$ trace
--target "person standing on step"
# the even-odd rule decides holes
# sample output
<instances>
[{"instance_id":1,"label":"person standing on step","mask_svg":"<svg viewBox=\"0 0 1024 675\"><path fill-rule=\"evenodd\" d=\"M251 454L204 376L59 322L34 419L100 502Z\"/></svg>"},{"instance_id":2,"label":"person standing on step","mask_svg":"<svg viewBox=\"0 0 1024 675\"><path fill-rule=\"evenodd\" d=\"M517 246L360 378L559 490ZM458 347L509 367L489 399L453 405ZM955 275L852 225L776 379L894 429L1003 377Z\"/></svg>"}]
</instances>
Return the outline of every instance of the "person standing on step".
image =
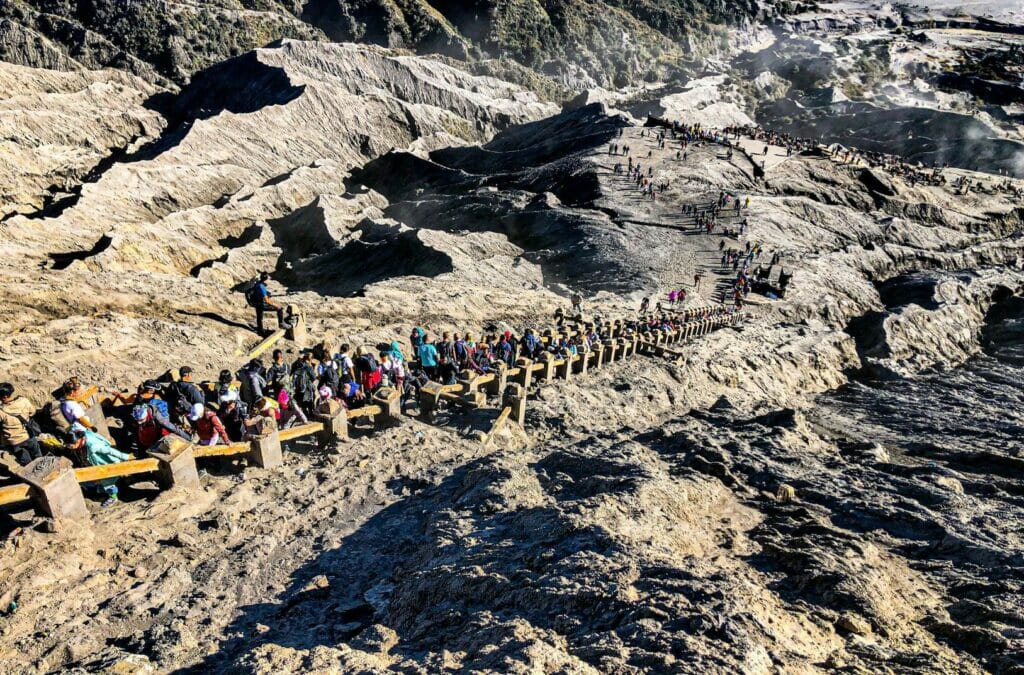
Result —
<instances>
[{"instance_id":1,"label":"person standing on step","mask_svg":"<svg viewBox=\"0 0 1024 675\"><path fill-rule=\"evenodd\" d=\"M417 354L420 358L420 366L430 379L434 381L437 376L437 348L425 334L422 342L417 350Z\"/></svg>"},{"instance_id":2,"label":"person standing on step","mask_svg":"<svg viewBox=\"0 0 1024 675\"><path fill-rule=\"evenodd\" d=\"M168 402L170 409L178 419L184 418L196 404L205 404L205 396L198 386L193 382L193 369L188 366L184 366L179 369L179 380L171 383L168 388Z\"/></svg>"},{"instance_id":3,"label":"person standing on step","mask_svg":"<svg viewBox=\"0 0 1024 675\"><path fill-rule=\"evenodd\" d=\"M279 349L274 349L272 356L272 363L267 372L267 383L276 387L284 386L288 383L290 376L290 366L285 362L283 352Z\"/></svg>"},{"instance_id":4,"label":"person standing on step","mask_svg":"<svg viewBox=\"0 0 1024 675\"><path fill-rule=\"evenodd\" d=\"M263 272L250 290L246 294L247 301L254 307L256 314L256 329L261 336L266 334L264 327L264 312L273 312L277 315L278 329L285 328L285 308L279 305L273 300L267 284L270 279L270 273Z\"/></svg>"},{"instance_id":5,"label":"person standing on step","mask_svg":"<svg viewBox=\"0 0 1024 675\"><path fill-rule=\"evenodd\" d=\"M312 412L314 407L317 389L316 382L316 372L311 351L306 350L298 360L292 365L292 390L294 398L307 414ZM351 374L352 370L351 359L348 359L348 365L347 369L339 365L339 369L342 374ZM343 345L341 354L347 357L348 345Z\"/></svg>"}]
</instances>

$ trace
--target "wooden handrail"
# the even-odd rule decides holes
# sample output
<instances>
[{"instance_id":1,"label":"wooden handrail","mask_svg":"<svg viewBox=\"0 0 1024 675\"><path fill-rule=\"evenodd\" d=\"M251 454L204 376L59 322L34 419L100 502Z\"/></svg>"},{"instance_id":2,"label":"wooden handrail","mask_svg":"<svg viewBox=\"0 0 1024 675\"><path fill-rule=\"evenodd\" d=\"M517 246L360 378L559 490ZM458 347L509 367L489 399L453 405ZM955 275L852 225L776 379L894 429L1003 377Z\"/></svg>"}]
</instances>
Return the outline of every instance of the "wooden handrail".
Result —
<instances>
[{"instance_id":1,"label":"wooden handrail","mask_svg":"<svg viewBox=\"0 0 1024 675\"><path fill-rule=\"evenodd\" d=\"M271 334L252 349L245 357L247 361L255 358L266 352L271 347L285 336L287 330L283 329L279 329Z\"/></svg>"},{"instance_id":2,"label":"wooden handrail","mask_svg":"<svg viewBox=\"0 0 1024 675\"><path fill-rule=\"evenodd\" d=\"M156 458L145 458L104 465L83 467L74 470L76 482L87 483L107 479L155 472L159 470L160 464ZM249 453L251 446L248 442L214 446L196 446L193 451L196 458L227 456ZM31 487L25 483L0 488L0 506L28 500L31 496ZM326 427L322 422L313 422L279 431L279 439L283 442L319 433ZM469 387L465 384L439 386L439 394L445 399L475 407L472 402L465 401L461 396ZM286 329L279 329L259 343L246 357L250 360L263 353L286 335ZM370 405L358 409L346 411L346 418L350 420L381 415L385 412L380 405ZM489 434L484 435L483 439L486 444L508 421L512 409L506 407L501 411ZM553 363L556 367L584 359L596 354L592 352L564 359L556 359ZM693 319L690 323L710 321L708 328L729 324L726 318L714 317L710 319ZM475 386L493 382L496 378L496 374L488 373L472 380ZM83 391L77 400L85 400L99 393L97 386L93 385ZM547 362L535 362L528 369L532 371L543 371L547 366ZM510 378L522 373L525 367L507 369L506 374ZM693 310L699 313L714 308L702 308ZM672 349L662 348L663 353L674 353Z\"/></svg>"},{"instance_id":3,"label":"wooden handrail","mask_svg":"<svg viewBox=\"0 0 1024 675\"><path fill-rule=\"evenodd\" d=\"M283 442L311 435L321 432L324 428L324 424L320 422L313 422L293 427L279 431L279 440Z\"/></svg>"},{"instance_id":4,"label":"wooden handrail","mask_svg":"<svg viewBox=\"0 0 1024 675\"><path fill-rule=\"evenodd\" d=\"M194 449L194 458L218 457L245 454L251 451L251 444L247 443L232 443L232 444L209 446L196 446Z\"/></svg>"},{"instance_id":5,"label":"wooden handrail","mask_svg":"<svg viewBox=\"0 0 1024 675\"><path fill-rule=\"evenodd\" d=\"M154 472L159 469L159 461L153 458L148 458L110 464L84 467L75 470L76 480L80 483L86 483L114 477L121 477L138 474Z\"/></svg>"},{"instance_id":6,"label":"wooden handrail","mask_svg":"<svg viewBox=\"0 0 1024 675\"><path fill-rule=\"evenodd\" d=\"M483 440L484 445L488 444L506 423L510 416L512 411L511 407L505 407L501 412L495 421L489 433L486 434Z\"/></svg>"},{"instance_id":7,"label":"wooden handrail","mask_svg":"<svg viewBox=\"0 0 1024 675\"><path fill-rule=\"evenodd\" d=\"M378 405L369 405L356 409L347 411L347 418L351 420L364 417L370 417L383 414L384 411L382 407Z\"/></svg>"},{"instance_id":8,"label":"wooden handrail","mask_svg":"<svg viewBox=\"0 0 1024 675\"><path fill-rule=\"evenodd\" d=\"M24 501L30 499L30 493L31 487L27 484L19 484L0 488L0 506Z\"/></svg>"}]
</instances>

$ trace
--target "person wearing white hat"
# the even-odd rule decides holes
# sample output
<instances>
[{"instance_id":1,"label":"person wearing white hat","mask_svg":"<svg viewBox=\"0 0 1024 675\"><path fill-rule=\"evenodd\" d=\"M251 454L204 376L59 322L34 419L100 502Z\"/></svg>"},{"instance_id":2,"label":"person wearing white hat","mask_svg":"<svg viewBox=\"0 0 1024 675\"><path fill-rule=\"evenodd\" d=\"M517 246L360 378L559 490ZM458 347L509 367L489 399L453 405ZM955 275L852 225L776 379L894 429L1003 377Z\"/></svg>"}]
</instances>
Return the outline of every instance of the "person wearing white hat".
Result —
<instances>
[{"instance_id":1,"label":"person wearing white hat","mask_svg":"<svg viewBox=\"0 0 1024 675\"><path fill-rule=\"evenodd\" d=\"M230 439L223 424L215 412L209 410L201 403L194 403L186 416L200 445L211 446L221 443L230 444Z\"/></svg>"}]
</instances>

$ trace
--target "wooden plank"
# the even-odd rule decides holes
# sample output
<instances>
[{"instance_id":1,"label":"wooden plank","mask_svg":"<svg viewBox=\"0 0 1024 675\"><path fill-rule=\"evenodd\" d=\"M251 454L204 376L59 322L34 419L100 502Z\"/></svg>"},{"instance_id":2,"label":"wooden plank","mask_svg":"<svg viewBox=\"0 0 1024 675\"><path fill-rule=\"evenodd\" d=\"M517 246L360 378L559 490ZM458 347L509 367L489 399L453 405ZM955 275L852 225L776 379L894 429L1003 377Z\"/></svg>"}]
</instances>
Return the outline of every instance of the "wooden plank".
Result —
<instances>
[{"instance_id":1,"label":"wooden plank","mask_svg":"<svg viewBox=\"0 0 1024 675\"><path fill-rule=\"evenodd\" d=\"M80 483L87 483L107 478L120 477L158 471L159 462L152 458L148 458L105 465L84 467L75 470L76 480Z\"/></svg>"},{"instance_id":2,"label":"wooden plank","mask_svg":"<svg viewBox=\"0 0 1024 675\"><path fill-rule=\"evenodd\" d=\"M91 385L80 392L74 399L78 403L88 404L90 399L97 394L99 390L97 385Z\"/></svg>"},{"instance_id":3,"label":"wooden plank","mask_svg":"<svg viewBox=\"0 0 1024 675\"><path fill-rule=\"evenodd\" d=\"M285 336L286 331L283 329L279 329L273 333L253 348L245 357L247 361L255 358L266 352L268 350Z\"/></svg>"},{"instance_id":4,"label":"wooden plank","mask_svg":"<svg viewBox=\"0 0 1024 675\"><path fill-rule=\"evenodd\" d=\"M378 405L370 405L356 409L347 411L347 418L351 420L363 417L370 417L383 414L383 408Z\"/></svg>"},{"instance_id":5,"label":"wooden plank","mask_svg":"<svg viewBox=\"0 0 1024 675\"><path fill-rule=\"evenodd\" d=\"M487 445L501 429L506 423L509 418L512 411L511 407L505 407L501 412L493 424L490 432L486 434L483 440L483 444Z\"/></svg>"},{"instance_id":6,"label":"wooden plank","mask_svg":"<svg viewBox=\"0 0 1024 675\"><path fill-rule=\"evenodd\" d=\"M248 443L233 443L233 444L210 446L196 446L194 449L194 457L197 458L230 456L242 454L247 454L250 450L252 446Z\"/></svg>"},{"instance_id":7,"label":"wooden plank","mask_svg":"<svg viewBox=\"0 0 1024 675\"><path fill-rule=\"evenodd\" d=\"M474 382L477 386L489 383L495 380L495 373L488 373L479 376Z\"/></svg>"},{"instance_id":8,"label":"wooden plank","mask_svg":"<svg viewBox=\"0 0 1024 675\"><path fill-rule=\"evenodd\" d=\"M0 506L24 501L30 499L30 486L26 484L20 484L7 487L0 488Z\"/></svg>"},{"instance_id":9,"label":"wooden plank","mask_svg":"<svg viewBox=\"0 0 1024 675\"><path fill-rule=\"evenodd\" d=\"M314 422L282 430L279 433L279 440L283 442L311 435L321 432L324 428L324 424L320 422Z\"/></svg>"}]
</instances>

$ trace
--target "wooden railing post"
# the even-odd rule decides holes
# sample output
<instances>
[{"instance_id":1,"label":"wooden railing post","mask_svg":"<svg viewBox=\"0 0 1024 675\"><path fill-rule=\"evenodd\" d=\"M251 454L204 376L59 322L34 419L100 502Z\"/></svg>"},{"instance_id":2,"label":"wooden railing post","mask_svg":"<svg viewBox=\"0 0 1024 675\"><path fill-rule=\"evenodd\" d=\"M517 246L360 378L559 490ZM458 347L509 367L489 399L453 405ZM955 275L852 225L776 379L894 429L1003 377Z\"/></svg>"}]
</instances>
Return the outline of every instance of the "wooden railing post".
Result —
<instances>
[{"instance_id":1,"label":"wooden railing post","mask_svg":"<svg viewBox=\"0 0 1024 675\"><path fill-rule=\"evenodd\" d=\"M200 481L194 455L194 448L192 444L178 436L167 436L162 439L148 454L159 462L159 482L165 488L196 488L200 486Z\"/></svg>"},{"instance_id":2,"label":"wooden railing post","mask_svg":"<svg viewBox=\"0 0 1024 675\"><path fill-rule=\"evenodd\" d=\"M249 459L255 466L263 468L276 468L282 466L284 462L282 448L279 436L279 431L275 429L269 433L251 438L250 443Z\"/></svg>"},{"instance_id":3,"label":"wooden railing post","mask_svg":"<svg viewBox=\"0 0 1024 675\"><path fill-rule=\"evenodd\" d=\"M307 329L304 316L295 305L289 305L287 311L290 316L291 327L286 330L286 337L300 347L304 347L307 343L308 337Z\"/></svg>"},{"instance_id":4,"label":"wooden railing post","mask_svg":"<svg viewBox=\"0 0 1024 675\"><path fill-rule=\"evenodd\" d=\"M432 421L435 417L443 387L439 383L429 382L420 389L419 398L420 415L427 421Z\"/></svg>"},{"instance_id":5,"label":"wooden railing post","mask_svg":"<svg viewBox=\"0 0 1024 675\"><path fill-rule=\"evenodd\" d=\"M74 469L69 459L63 457L45 456L35 460L18 472L19 478L31 485L33 498L40 510L58 524L67 520L79 520L88 518L89 514L80 485L76 479Z\"/></svg>"},{"instance_id":6,"label":"wooden railing post","mask_svg":"<svg viewBox=\"0 0 1024 675\"><path fill-rule=\"evenodd\" d=\"M576 361L576 365L578 365L577 372L580 375L585 375L588 370L590 357L592 352L580 350L579 357Z\"/></svg>"},{"instance_id":7,"label":"wooden railing post","mask_svg":"<svg viewBox=\"0 0 1024 675\"><path fill-rule=\"evenodd\" d=\"M527 391L519 384L513 383L508 385L504 393L503 400L503 407L511 408L511 416L521 427L525 425L525 414L527 395Z\"/></svg>"},{"instance_id":8,"label":"wooden railing post","mask_svg":"<svg viewBox=\"0 0 1024 675\"><path fill-rule=\"evenodd\" d=\"M330 406L327 411L316 414L313 418L323 424L323 428L317 435L318 446L323 449L349 438L347 410L335 401L330 401Z\"/></svg>"},{"instance_id":9,"label":"wooden railing post","mask_svg":"<svg viewBox=\"0 0 1024 675\"><path fill-rule=\"evenodd\" d=\"M373 397L374 403L380 406L382 413L376 417L375 421L378 427L383 428L398 427L401 423L402 411L400 390L394 388L386 387L379 390Z\"/></svg>"},{"instance_id":10,"label":"wooden railing post","mask_svg":"<svg viewBox=\"0 0 1024 675\"><path fill-rule=\"evenodd\" d=\"M517 365L519 369L519 373L514 379L523 389L528 391L532 381L532 371L533 361L529 359L518 359Z\"/></svg>"},{"instance_id":11,"label":"wooden railing post","mask_svg":"<svg viewBox=\"0 0 1024 675\"><path fill-rule=\"evenodd\" d=\"M500 396L507 386L508 380L508 369L505 363L499 361L494 364L493 379L487 383L486 388L487 393L492 396Z\"/></svg>"}]
</instances>

